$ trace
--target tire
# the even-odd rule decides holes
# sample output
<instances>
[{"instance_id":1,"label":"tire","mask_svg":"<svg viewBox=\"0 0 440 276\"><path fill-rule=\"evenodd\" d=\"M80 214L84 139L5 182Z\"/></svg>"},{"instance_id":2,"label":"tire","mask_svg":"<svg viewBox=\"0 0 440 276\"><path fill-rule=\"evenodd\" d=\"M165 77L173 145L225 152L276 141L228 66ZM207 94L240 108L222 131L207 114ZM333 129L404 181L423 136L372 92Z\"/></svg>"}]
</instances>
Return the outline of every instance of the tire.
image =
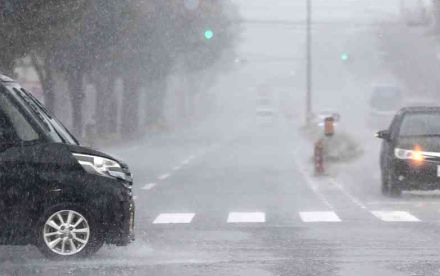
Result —
<instances>
[{"instance_id":1,"label":"tire","mask_svg":"<svg viewBox=\"0 0 440 276\"><path fill-rule=\"evenodd\" d=\"M81 258L89 256L93 254L101 248L103 244L103 240L100 227L92 213L81 207L73 204L61 204L48 209L38 222L35 235L36 237L36 244L39 249L47 258L61 260L67 260L77 258Z\"/></svg>"},{"instance_id":2,"label":"tire","mask_svg":"<svg viewBox=\"0 0 440 276\"><path fill-rule=\"evenodd\" d=\"M401 189L396 182L395 177L394 177L392 172L388 174L386 178L386 185L387 193L386 195L390 197L400 197L402 193L402 191Z\"/></svg>"},{"instance_id":3,"label":"tire","mask_svg":"<svg viewBox=\"0 0 440 276\"><path fill-rule=\"evenodd\" d=\"M389 195L389 188L386 174L382 171L381 182L381 189L382 195L387 196Z\"/></svg>"}]
</instances>

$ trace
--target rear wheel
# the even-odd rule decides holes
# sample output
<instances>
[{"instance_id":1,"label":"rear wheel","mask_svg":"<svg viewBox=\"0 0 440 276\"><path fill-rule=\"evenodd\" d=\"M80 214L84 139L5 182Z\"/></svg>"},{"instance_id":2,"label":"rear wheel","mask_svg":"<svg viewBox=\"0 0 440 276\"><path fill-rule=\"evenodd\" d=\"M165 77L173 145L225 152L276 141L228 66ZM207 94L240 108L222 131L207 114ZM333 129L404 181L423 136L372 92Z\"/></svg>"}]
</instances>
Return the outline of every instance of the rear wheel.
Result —
<instances>
[{"instance_id":1,"label":"rear wheel","mask_svg":"<svg viewBox=\"0 0 440 276\"><path fill-rule=\"evenodd\" d=\"M69 205L62 205L51 209L42 216L38 225L37 240L37 245L42 253L49 258L62 259L68 259L76 257L86 257L96 252L101 247L103 243L98 226L93 216L89 214L84 210L75 206Z\"/></svg>"}]
</instances>

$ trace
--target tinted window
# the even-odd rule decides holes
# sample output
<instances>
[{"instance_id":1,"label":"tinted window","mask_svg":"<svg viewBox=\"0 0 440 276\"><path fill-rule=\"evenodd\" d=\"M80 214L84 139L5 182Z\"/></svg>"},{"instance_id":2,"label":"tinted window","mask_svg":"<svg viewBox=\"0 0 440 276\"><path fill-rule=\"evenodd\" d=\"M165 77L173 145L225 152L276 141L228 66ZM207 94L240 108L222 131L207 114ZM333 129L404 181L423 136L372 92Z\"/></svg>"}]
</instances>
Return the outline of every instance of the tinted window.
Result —
<instances>
[{"instance_id":1,"label":"tinted window","mask_svg":"<svg viewBox=\"0 0 440 276\"><path fill-rule=\"evenodd\" d=\"M5 94L0 94L0 108L5 116L2 121L3 121L2 126L3 127L7 128L7 124L6 119L14 130L19 139L26 142L30 141L39 140L39 135L28 121L18 109L16 105L11 102Z\"/></svg>"},{"instance_id":2,"label":"tinted window","mask_svg":"<svg viewBox=\"0 0 440 276\"><path fill-rule=\"evenodd\" d=\"M440 135L440 112L429 112L431 113L425 112L427 113L410 113L405 115L402 122L399 135L402 136L421 136Z\"/></svg>"}]
</instances>

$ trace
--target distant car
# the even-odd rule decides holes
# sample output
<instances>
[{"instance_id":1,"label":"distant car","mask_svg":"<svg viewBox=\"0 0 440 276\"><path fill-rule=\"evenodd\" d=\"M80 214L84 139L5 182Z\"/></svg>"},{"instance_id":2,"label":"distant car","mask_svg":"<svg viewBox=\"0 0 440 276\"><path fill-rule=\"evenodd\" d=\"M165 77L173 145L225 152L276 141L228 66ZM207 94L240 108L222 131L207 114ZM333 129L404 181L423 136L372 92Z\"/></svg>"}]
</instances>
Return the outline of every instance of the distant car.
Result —
<instances>
[{"instance_id":1,"label":"distant car","mask_svg":"<svg viewBox=\"0 0 440 276\"><path fill-rule=\"evenodd\" d=\"M388 130L379 131L376 136L383 139L380 157L380 164L382 175L382 192L384 195L399 196L403 190L431 190L440 189L440 107L428 107L410 107L402 108L395 116Z\"/></svg>"},{"instance_id":2,"label":"distant car","mask_svg":"<svg viewBox=\"0 0 440 276\"><path fill-rule=\"evenodd\" d=\"M276 105L273 99L269 97L258 97L256 103L256 119L257 125L271 125L277 120L278 114L276 107Z\"/></svg>"},{"instance_id":3,"label":"distant car","mask_svg":"<svg viewBox=\"0 0 440 276\"><path fill-rule=\"evenodd\" d=\"M430 15L428 11L430 4L428 0L417 0L419 1L411 0L401 0L400 3L402 16L408 26L416 27L419 26L426 26L431 23L431 19Z\"/></svg>"},{"instance_id":4,"label":"distant car","mask_svg":"<svg viewBox=\"0 0 440 276\"><path fill-rule=\"evenodd\" d=\"M401 90L398 86L390 85L378 85L373 87L373 90L369 102L369 108L368 125L373 128L385 128L389 123L393 117L396 112L402 107L402 94Z\"/></svg>"}]
</instances>

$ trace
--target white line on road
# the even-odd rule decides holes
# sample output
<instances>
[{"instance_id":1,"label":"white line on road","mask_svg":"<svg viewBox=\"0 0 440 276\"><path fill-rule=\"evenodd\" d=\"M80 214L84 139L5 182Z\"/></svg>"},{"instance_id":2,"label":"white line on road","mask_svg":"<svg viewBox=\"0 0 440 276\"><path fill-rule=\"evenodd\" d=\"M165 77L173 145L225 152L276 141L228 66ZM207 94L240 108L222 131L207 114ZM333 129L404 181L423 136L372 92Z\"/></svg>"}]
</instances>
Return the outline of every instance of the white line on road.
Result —
<instances>
[{"instance_id":1,"label":"white line on road","mask_svg":"<svg viewBox=\"0 0 440 276\"><path fill-rule=\"evenodd\" d=\"M227 223L263 223L267 220L266 219L265 213L261 212L230 212L228 216Z\"/></svg>"},{"instance_id":2,"label":"white line on road","mask_svg":"<svg viewBox=\"0 0 440 276\"><path fill-rule=\"evenodd\" d=\"M177 171L181 169L181 166L179 165L175 166L173 168L174 171Z\"/></svg>"},{"instance_id":3,"label":"white line on road","mask_svg":"<svg viewBox=\"0 0 440 276\"><path fill-rule=\"evenodd\" d=\"M295 157L294 162L296 167L306 181L311 190L315 193L315 194L328 208L333 209L335 209L334 208L327 199L319 190L316 184L305 171L303 167L299 165L301 164L300 163Z\"/></svg>"},{"instance_id":4,"label":"white line on road","mask_svg":"<svg viewBox=\"0 0 440 276\"><path fill-rule=\"evenodd\" d=\"M372 211L371 213L375 216L383 221L388 222L416 222L420 221L419 219L409 213L405 211Z\"/></svg>"},{"instance_id":5,"label":"white line on road","mask_svg":"<svg viewBox=\"0 0 440 276\"><path fill-rule=\"evenodd\" d=\"M168 173L164 173L166 174L163 174L157 177L158 180L164 180L170 177L170 174Z\"/></svg>"},{"instance_id":6,"label":"white line on road","mask_svg":"<svg viewBox=\"0 0 440 276\"><path fill-rule=\"evenodd\" d=\"M190 160L188 159L186 159L181 162L182 165L186 165L190 163Z\"/></svg>"},{"instance_id":7,"label":"white line on road","mask_svg":"<svg viewBox=\"0 0 440 276\"><path fill-rule=\"evenodd\" d=\"M357 198L350 193L339 183L333 178L331 178L330 181L334 186L338 189L347 197L356 205L362 209L367 209L367 207Z\"/></svg>"},{"instance_id":8,"label":"white line on road","mask_svg":"<svg viewBox=\"0 0 440 276\"><path fill-rule=\"evenodd\" d=\"M155 183L149 183L147 184L140 189L144 190L150 190L154 188L157 184Z\"/></svg>"},{"instance_id":9,"label":"white line on road","mask_svg":"<svg viewBox=\"0 0 440 276\"><path fill-rule=\"evenodd\" d=\"M187 224L191 223L195 215L194 213L161 213L153 222L153 224Z\"/></svg>"},{"instance_id":10,"label":"white line on road","mask_svg":"<svg viewBox=\"0 0 440 276\"><path fill-rule=\"evenodd\" d=\"M299 214L303 222L341 222L341 220L337 215L335 212L328 211L324 211L322 212L300 212Z\"/></svg>"}]
</instances>

